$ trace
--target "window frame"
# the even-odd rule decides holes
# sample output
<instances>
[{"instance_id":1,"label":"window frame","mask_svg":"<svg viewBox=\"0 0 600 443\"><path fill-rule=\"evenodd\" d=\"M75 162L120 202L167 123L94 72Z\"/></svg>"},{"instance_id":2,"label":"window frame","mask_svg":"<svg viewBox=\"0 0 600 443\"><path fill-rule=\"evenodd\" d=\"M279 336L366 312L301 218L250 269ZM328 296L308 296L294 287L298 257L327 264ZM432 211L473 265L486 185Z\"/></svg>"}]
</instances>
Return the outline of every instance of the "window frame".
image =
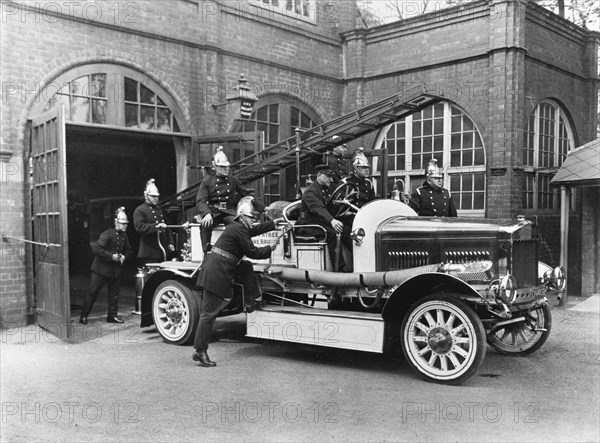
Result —
<instances>
[{"instance_id":1,"label":"window frame","mask_svg":"<svg viewBox=\"0 0 600 443\"><path fill-rule=\"evenodd\" d=\"M178 135L187 135L182 129L182 124L186 121L179 107L169 94L157 83L142 73L125 66L106 63L91 63L64 72L46 86L42 95L43 100L37 101L31 113L41 113L50 101L68 84L84 76L90 76L96 74L106 74L105 90L107 102L105 110L106 119L105 123L85 123L68 119L66 123L105 126L114 126L125 129L139 131ZM142 84L149 89L164 102L172 115L171 120L175 122L172 126L171 131L142 129L138 127L126 127L125 122L125 77L128 77ZM174 131L175 127L179 128L179 132Z\"/></svg>"},{"instance_id":2,"label":"window frame","mask_svg":"<svg viewBox=\"0 0 600 443\"><path fill-rule=\"evenodd\" d=\"M523 168L521 199L521 209L526 214L555 214L560 210L559 199L559 189L550 185L550 181L560 168L569 151L576 147L573 132L571 127L569 115L558 102L550 99L546 99L539 102L527 117L524 130L522 154ZM546 137L550 134L540 134L540 128L545 118L543 111L543 106L551 106L554 110L554 118L552 138L552 166L544 165L540 166L540 155L550 151L544 150L540 151L540 137ZM540 201L542 197L551 203L552 207L540 207ZM530 131L530 125L533 120L533 131Z\"/></svg>"},{"instance_id":3,"label":"window frame","mask_svg":"<svg viewBox=\"0 0 600 443\"><path fill-rule=\"evenodd\" d=\"M486 173L487 163L487 153L481 132L476 123L463 108L450 101L442 101L443 108L442 157L443 161L438 163L443 171L443 187L451 191L451 176L465 177L465 174L482 174L484 180L482 193L483 197L483 209L459 209L460 202L454 198L459 216L472 217L484 217L487 210L487 177ZM457 109L473 123L473 133L477 133L481 141L481 148L483 152L483 164L467 166L451 166L452 120L452 106ZM406 140L404 149L405 161L404 169L398 170L388 169L388 181L402 179L405 184L405 192L410 193L412 189L419 187L425 178L427 164L418 169L407 169L408 164L412 165L412 158L413 113L403 119L405 126L404 140ZM388 130L394 125L398 125L399 121L385 127L379 132L374 145L376 149L382 149L386 140ZM374 157L373 164L373 177L376 191L380 185L381 174L379 170L379 157Z\"/></svg>"},{"instance_id":4,"label":"window frame","mask_svg":"<svg viewBox=\"0 0 600 443\"><path fill-rule=\"evenodd\" d=\"M294 128L292 124L292 109L295 108L302 114L309 118L314 126L321 124L322 120L316 112L305 103L294 97L279 93L274 93L260 97L259 101L254 104L252 114L249 119L239 120L233 127L232 132L243 132L246 125L251 125L249 129L259 130L257 123L257 117L258 111L266 106L272 106L277 105L278 113L278 118L277 123L260 122L278 126L278 138L275 142L265 133L264 147L268 147L288 138L295 135ZM296 180L295 165L291 167L274 172L262 179L262 186L264 190L264 195L265 203L283 199L292 193L287 189ZM271 187L278 184L279 188L279 193L272 192Z\"/></svg>"},{"instance_id":5,"label":"window frame","mask_svg":"<svg viewBox=\"0 0 600 443\"><path fill-rule=\"evenodd\" d=\"M299 20L313 24L317 24L317 0L252 0L248 3L250 5L262 8L288 18L292 18L296 20ZM288 11L285 6L288 2L306 4L308 12L308 16L303 15L302 13L292 12Z\"/></svg>"}]
</instances>

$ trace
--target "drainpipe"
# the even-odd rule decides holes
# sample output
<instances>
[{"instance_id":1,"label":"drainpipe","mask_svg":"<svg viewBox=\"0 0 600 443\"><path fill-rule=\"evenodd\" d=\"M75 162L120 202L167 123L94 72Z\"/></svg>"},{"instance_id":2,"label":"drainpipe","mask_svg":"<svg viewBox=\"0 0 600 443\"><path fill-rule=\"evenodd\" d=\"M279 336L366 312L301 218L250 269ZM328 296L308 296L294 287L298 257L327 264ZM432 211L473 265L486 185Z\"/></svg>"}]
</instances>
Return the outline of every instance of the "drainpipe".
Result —
<instances>
[{"instance_id":1,"label":"drainpipe","mask_svg":"<svg viewBox=\"0 0 600 443\"><path fill-rule=\"evenodd\" d=\"M567 273L567 279L564 293L562 299L561 297L560 305L566 305L568 294L568 282L569 278L568 267L568 241L569 219L569 200L568 189L566 185L561 185L561 214L560 227L561 235L560 258L560 265L562 265Z\"/></svg>"}]
</instances>

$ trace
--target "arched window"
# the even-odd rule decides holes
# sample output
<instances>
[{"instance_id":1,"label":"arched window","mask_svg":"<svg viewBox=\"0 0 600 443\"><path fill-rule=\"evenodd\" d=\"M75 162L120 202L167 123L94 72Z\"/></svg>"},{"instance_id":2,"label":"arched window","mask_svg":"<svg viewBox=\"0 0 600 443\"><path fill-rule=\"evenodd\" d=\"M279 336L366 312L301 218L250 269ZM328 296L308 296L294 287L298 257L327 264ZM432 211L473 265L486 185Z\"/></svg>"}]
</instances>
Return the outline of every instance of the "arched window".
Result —
<instances>
[{"instance_id":1,"label":"arched window","mask_svg":"<svg viewBox=\"0 0 600 443\"><path fill-rule=\"evenodd\" d=\"M238 126L234 128L234 132L244 132L263 131L265 135L265 147L270 146L295 135L295 128L308 129L318 124L318 117L309 107L298 101L285 96L277 96L271 95L260 99L249 119L240 121ZM296 166L281 171L272 173L263 180L265 204L280 200L294 200L296 190ZM300 171L302 176L309 175L312 164L320 162L321 158L304 161L301 165Z\"/></svg>"},{"instance_id":2,"label":"arched window","mask_svg":"<svg viewBox=\"0 0 600 443\"><path fill-rule=\"evenodd\" d=\"M574 145L573 134L564 111L555 103L551 101L544 101L537 106L530 115L524 135L523 164L524 165L522 203L523 209L542 210L553 210L557 208L557 196L550 186L550 181L553 175L558 171L568 152Z\"/></svg>"},{"instance_id":3,"label":"arched window","mask_svg":"<svg viewBox=\"0 0 600 443\"><path fill-rule=\"evenodd\" d=\"M47 91L54 92L52 96L44 105L44 111L59 103L64 104L67 120L78 123L90 123L104 125L111 125L165 132L181 132L168 95L156 84L138 72L122 66L98 64L80 67L66 73L46 87Z\"/></svg>"},{"instance_id":4,"label":"arched window","mask_svg":"<svg viewBox=\"0 0 600 443\"><path fill-rule=\"evenodd\" d=\"M426 108L399 121L385 129L379 139L380 148L387 148L388 188L395 180L402 179L405 183L405 192L410 193L420 186L425 178L425 170L430 159L436 158L444 173L444 187L448 188L461 215L483 216L485 211L485 151L480 134L471 118L457 106L448 102L441 102ZM377 159L375 170L376 182L379 182L383 163Z\"/></svg>"}]
</instances>

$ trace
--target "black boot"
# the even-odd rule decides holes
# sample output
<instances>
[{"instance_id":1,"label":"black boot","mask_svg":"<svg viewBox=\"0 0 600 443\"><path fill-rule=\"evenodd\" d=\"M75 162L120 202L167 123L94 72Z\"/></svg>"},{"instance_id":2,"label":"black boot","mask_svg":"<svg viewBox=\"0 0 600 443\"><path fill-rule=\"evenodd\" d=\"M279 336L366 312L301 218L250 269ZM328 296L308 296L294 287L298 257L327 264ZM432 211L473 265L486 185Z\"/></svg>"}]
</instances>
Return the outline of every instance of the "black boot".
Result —
<instances>
[{"instance_id":1,"label":"black boot","mask_svg":"<svg viewBox=\"0 0 600 443\"><path fill-rule=\"evenodd\" d=\"M80 320L79 318L79 323L84 324L82 325L87 325L88 323L88 321L87 316L81 315Z\"/></svg>"},{"instance_id":2,"label":"black boot","mask_svg":"<svg viewBox=\"0 0 600 443\"><path fill-rule=\"evenodd\" d=\"M210 360L206 350L196 350L193 355L192 357L193 361L195 361L199 362L201 366L206 367L212 367L216 366L216 363Z\"/></svg>"}]
</instances>

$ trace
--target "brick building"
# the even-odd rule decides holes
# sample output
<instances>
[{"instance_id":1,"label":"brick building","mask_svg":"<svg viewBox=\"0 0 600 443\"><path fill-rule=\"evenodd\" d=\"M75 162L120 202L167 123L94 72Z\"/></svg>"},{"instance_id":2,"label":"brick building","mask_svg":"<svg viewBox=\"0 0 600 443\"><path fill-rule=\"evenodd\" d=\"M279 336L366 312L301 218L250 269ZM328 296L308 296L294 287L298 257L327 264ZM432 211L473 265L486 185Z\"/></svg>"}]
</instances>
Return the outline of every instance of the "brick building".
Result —
<instances>
[{"instance_id":1,"label":"brick building","mask_svg":"<svg viewBox=\"0 0 600 443\"><path fill-rule=\"evenodd\" d=\"M314 0L274 1L142 0L138 1L2 2L2 96L0 157L2 189L0 199L2 246L0 320L5 323L33 320L36 310L47 309L44 292L61 291L75 274L87 274L89 258L88 244L111 223L113 207L124 204L130 215L140 200L146 179L154 177L164 197L195 183L202 165L211 158L210 143L198 151L194 139L243 131L264 131L264 144L271 144L291 136L295 127L310 127L394 93L402 93L417 85L444 97L444 101L352 144L370 149L385 149L388 155L373 159L373 171L378 187L381 168L389 170L390 180L400 177L413 189L423 180L425 162L433 156L444 166L446 185L452 192L462 216L515 217L518 213L537 218L543 239L542 259L555 266L558 262L560 217L557 191L549 182L570 149L596 138L598 81L597 56L600 34L583 30L526 0L484 0L369 29L362 27L353 1L321 2ZM250 121L240 122L238 106L222 104L243 72L258 99ZM259 184L266 200L290 199L295 172L283 171ZM569 271L579 272L581 243L574 247ZM582 227L575 203L571 219L572 239ZM239 158L250 149L242 145L228 155ZM35 238L49 246L34 246L17 240ZM65 159L52 145L64 146ZM68 214L57 210L62 203Z\"/></svg>"}]
</instances>

